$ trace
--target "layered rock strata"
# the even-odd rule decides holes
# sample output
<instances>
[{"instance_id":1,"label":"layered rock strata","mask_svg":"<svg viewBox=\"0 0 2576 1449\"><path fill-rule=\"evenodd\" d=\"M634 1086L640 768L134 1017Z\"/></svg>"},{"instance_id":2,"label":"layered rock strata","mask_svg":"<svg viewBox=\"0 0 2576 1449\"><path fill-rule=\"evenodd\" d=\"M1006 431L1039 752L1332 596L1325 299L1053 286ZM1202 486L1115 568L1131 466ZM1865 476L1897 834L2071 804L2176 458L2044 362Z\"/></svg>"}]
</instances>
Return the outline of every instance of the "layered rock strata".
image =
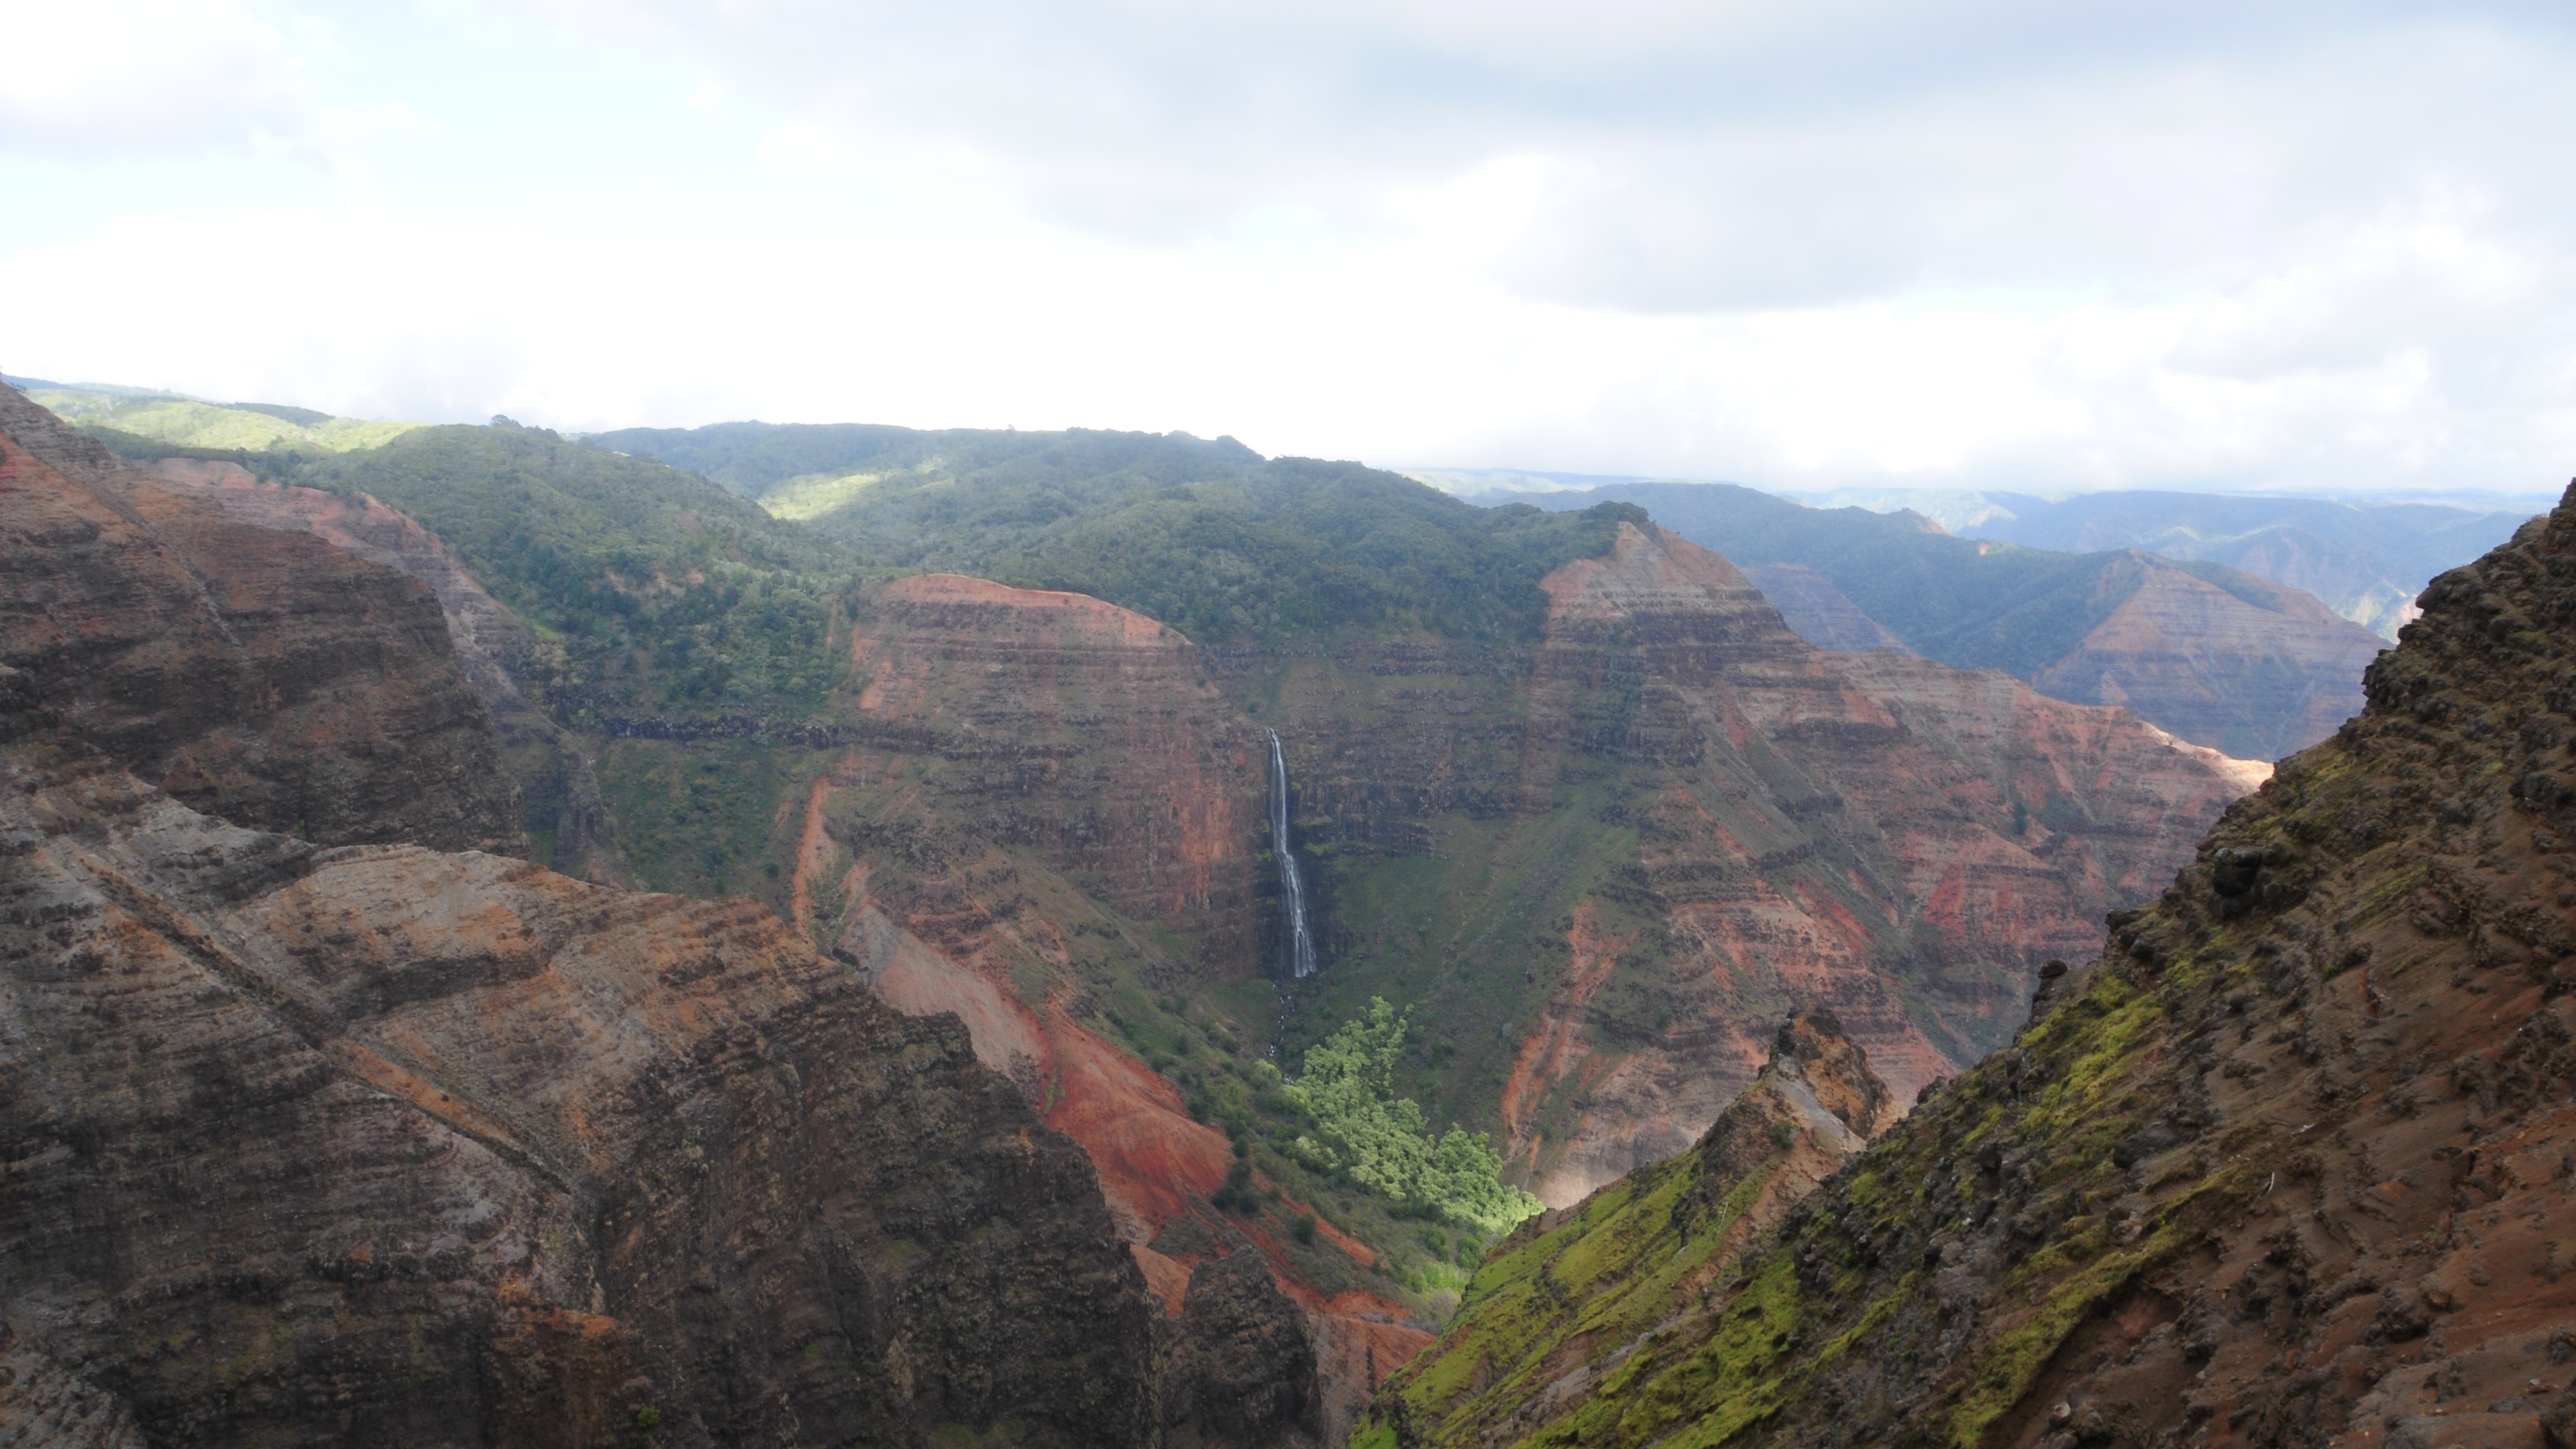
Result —
<instances>
[{"instance_id":1,"label":"layered rock strata","mask_svg":"<svg viewBox=\"0 0 2576 1449\"><path fill-rule=\"evenodd\" d=\"M450 849L524 850L513 789L498 766L483 707L458 675L440 604L425 587L303 535L248 525L123 463L10 388L0 387L0 666L16 671L20 707L39 710L180 800L224 817L326 843L407 840Z\"/></svg>"},{"instance_id":2,"label":"layered rock strata","mask_svg":"<svg viewBox=\"0 0 2576 1449\"><path fill-rule=\"evenodd\" d=\"M850 646L865 677L849 715L869 743L841 755L797 803L790 915L820 942L860 967L883 997L910 1012L956 1011L991 1064L1018 1077L1052 1122L1090 1148L1129 1237L1141 1245L1219 1186L1232 1156L1222 1133L1190 1119L1175 1089L1084 1022L1121 965L1145 971L1166 989L1200 975L1240 975L1252 970L1262 772L1256 736L1196 678L1189 641L1140 616L1090 598L930 574L888 584Z\"/></svg>"},{"instance_id":3,"label":"layered rock strata","mask_svg":"<svg viewBox=\"0 0 2576 1449\"><path fill-rule=\"evenodd\" d=\"M2386 642L2303 591L2238 576L2232 583L2258 603L2152 555L2130 551L2097 581L2097 590L2125 597L2070 650L2030 674L2033 687L2058 698L2129 707L2189 740L2232 746L2259 759L2276 759L2323 739L2362 706L2361 675Z\"/></svg>"},{"instance_id":4,"label":"layered rock strata","mask_svg":"<svg viewBox=\"0 0 2576 1449\"><path fill-rule=\"evenodd\" d=\"M2115 915L2110 952L2046 983L2013 1045L1947 1086L1790 1215L1678 1330L1638 1339L1619 1371L1517 1438L1533 1444L1969 1444L2051 1449L2160 1444L2563 1446L2576 1440L2576 1276L2569 1275L2576 1099L2576 488L2487 559L2434 581L2396 650L2372 668L2368 710L2234 808L2153 906Z\"/></svg>"},{"instance_id":5,"label":"layered rock strata","mask_svg":"<svg viewBox=\"0 0 2576 1449\"><path fill-rule=\"evenodd\" d=\"M511 775L543 785L529 796L541 817L529 825L550 837L553 864L566 873L605 883L625 884L612 842L613 832L586 747L528 697L521 680L532 673L542 676L550 664L524 624L482 586L443 543L415 520L366 494L351 495L261 480L237 464L171 457L154 465L159 481L214 503L233 519L265 528L306 532L357 558L409 575L427 585L439 601L458 667L487 711L495 741L505 754L533 754L541 758L508 760Z\"/></svg>"},{"instance_id":6,"label":"layered rock strata","mask_svg":"<svg viewBox=\"0 0 2576 1449\"><path fill-rule=\"evenodd\" d=\"M982 1067L954 1022L903 1018L760 907L594 888L508 858L397 846L324 847L210 820L73 745L35 741L0 754L0 1162L0 1312L13 1371L0 1417L42 1413L104 1426L82 1442L253 1444L927 1443L960 1432L990 1443L1132 1445L1154 1431L1152 1308L1078 1147L1034 1121L1011 1083Z\"/></svg>"},{"instance_id":7,"label":"layered rock strata","mask_svg":"<svg viewBox=\"0 0 2576 1449\"><path fill-rule=\"evenodd\" d=\"M2102 911L2147 896L2219 812L2267 770L2185 744L2123 712L2054 701L1998 672L1969 673L1887 652L1848 655L1807 646L1728 562L1672 535L1623 524L1613 551L1552 573L1546 639L1523 664L1388 646L1354 659L1288 661L1266 680L1245 666L1248 686L1276 692L1306 835L1343 850L1319 871L1337 951L1411 983L1429 1017L1452 1024L1459 1068L1494 1082L1511 1163L1546 1201L1562 1207L1634 1166L1685 1149L1762 1067L1768 1033L1795 1000L1827 1004L1904 1095L2002 1040L2040 963L2097 949ZM1441 900L1382 894L1371 878L1389 856L1433 861Z\"/></svg>"},{"instance_id":8,"label":"layered rock strata","mask_svg":"<svg viewBox=\"0 0 2576 1449\"><path fill-rule=\"evenodd\" d=\"M1191 642L1150 619L1085 596L930 574L886 584L854 631L850 657L863 676L843 725L865 742L838 756L782 818L794 832L789 915L866 978L881 998L911 1014L956 1013L985 1063L1015 1079L1046 1122L1088 1150L1121 1233L1167 1310L1187 1324L1214 1263L1237 1278L1261 1262L1299 1316L1302 1350L1220 1370L1185 1353L1171 1431L1195 1442L1252 1443L1256 1432L1337 1441L1382 1377L1428 1339L1407 1307L1362 1290L1317 1288L1277 1230L1305 1205L1282 1198L1279 1214L1235 1219L1209 1205L1236 1161L1226 1134L1194 1116L1178 1087L1098 1030L1103 993L1139 977L1157 991L1259 979L1269 918L1261 897L1266 741L1205 682ZM1250 1376L1295 1413L1187 1408L1209 1374ZM1323 1248L1368 1267L1376 1254L1322 1223Z\"/></svg>"}]
</instances>

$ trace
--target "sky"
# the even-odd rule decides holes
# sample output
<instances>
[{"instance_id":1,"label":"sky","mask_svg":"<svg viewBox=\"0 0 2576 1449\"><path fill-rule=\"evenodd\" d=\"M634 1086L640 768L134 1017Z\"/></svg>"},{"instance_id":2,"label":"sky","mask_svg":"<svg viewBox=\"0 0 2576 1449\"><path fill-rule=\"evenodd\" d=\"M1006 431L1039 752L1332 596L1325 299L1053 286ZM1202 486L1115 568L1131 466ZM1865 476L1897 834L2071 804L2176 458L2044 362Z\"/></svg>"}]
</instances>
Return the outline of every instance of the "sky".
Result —
<instances>
[{"instance_id":1,"label":"sky","mask_svg":"<svg viewBox=\"0 0 2576 1449\"><path fill-rule=\"evenodd\" d=\"M2576 466L2576 7L2552 3L1899 0L962 0L906 5L807 0L0 1L1 366L11 373L442 422L506 415L570 431L733 420L1184 430L1282 452L1380 463L1723 478L1770 487L2182 487L2554 493Z\"/></svg>"}]
</instances>

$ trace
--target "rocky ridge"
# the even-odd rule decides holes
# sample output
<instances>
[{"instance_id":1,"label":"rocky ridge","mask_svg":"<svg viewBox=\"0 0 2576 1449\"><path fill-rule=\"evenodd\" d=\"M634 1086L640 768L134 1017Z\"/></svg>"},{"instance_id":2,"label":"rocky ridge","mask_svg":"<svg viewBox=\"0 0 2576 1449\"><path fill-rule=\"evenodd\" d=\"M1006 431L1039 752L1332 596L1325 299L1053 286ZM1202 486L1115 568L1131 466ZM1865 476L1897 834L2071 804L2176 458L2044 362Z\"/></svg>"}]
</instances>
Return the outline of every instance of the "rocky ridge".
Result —
<instances>
[{"instance_id":1,"label":"rocky ridge","mask_svg":"<svg viewBox=\"0 0 2576 1449\"><path fill-rule=\"evenodd\" d=\"M1800 636L1833 650L1898 647L1965 668L2003 667L2053 698L2122 706L2178 736L2235 756L2271 761L2323 738L2360 705L2359 676L2385 642L2287 580L2278 582L2185 552L2168 557L2100 541L2054 540L2099 552L2061 553L1982 538L1956 538L1921 513L1812 508L1734 485L1641 483L1537 496L1533 502L1555 511L1616 499L1650 508L1660 524L1752 570ZM2177 508L2232 501L2168 495Z\"/></svg>"},{"instance_id":2,"label":"rocky ridge","mask_svg":"<svg viewBox=\"0 0 2576 1449\"><path fill-rule=\"evenodd\" d=\"M501 855L393 843L412 836L469 844L510 823L508 789L428 588L300 534L253 527L100 455L2 395L7 664L0 677L0 1421L22 1443L713 1444L791 1437L849 1443L1139 1444L1158 1432L1158 1315L1082 1149L1044 1126L952 1021L905 1018L755 902L700 902L593 887ZM1215 1290L1196 1342L1250 1332L1264 1303ZM328 832L331 845L215 818L191 803Z\"/></svg>"},{"instance_id":3,"label":"rocky ridge","mask_svg":"<svg viewBox=\"0 0 2576 1449\"><path fill-rule=\"evenodd\" d=\"M2568 1278L2576 1156L2576 863L2576 487L2486 559L2435 580L2398 647L2370 671L2368 710L2233 808L2157 903L2113 916L2110 951L2047 981L2014 1043L1935 1094L1792 1213L1672 1330L1633 1338L1615 1373L1509 1440L1546 1445L1773 1444L2515 1446L2560 1449L2576 1440L2576 1282ZM1409 1442L1450 1442L1414 1425Z\"/></svg>"},{"instance_id":4,"label":"rocky ridge","mask_svg":"<svg viewBox=\"0 0 2576 1449\"><path fill-rule=\"evenodd\" d=\"M544 834L552 863L566 873L604 883L625 884L612 845L613 832L585 748L529 698L520 680L547 664L526 626L477 581L440 539L407 515L366 494L345 494L260 479L235 463L169 457L156 462L152 471L162 482L214 503L232 518L267 529L306 532L357 558L410 575L428 586L439 602L458 666L484 707L511 777L543 781L543 795L561 806L529 827Z\"/></svg>"},{"instance_id":5,"label":"rocky ridge","mask_svg":"<svg viewBox=\"0 0 2576 1449\"><path fill-rule=\"evenodd\" d=\"M525 850L513 789L499 767L483 707L456 672L449 632L429 590L302 535L241 524L216 507L134 469L4 385L0 389L0 667L10 670L11 708L39 710L182 801L229 818L327 843L408 840L450 849Z\"/></svg>"},{"instance_id":6,"label":"rocky ridge","mask_svg":"<svg viewBox=\"0 0 2576 1449\"><path fill-rule=\"evenodd\" d=\"M1764 1070L1688 1152L1638 1170L1575 1205L1531 1219L1488 1256L1456 1321L1440 1340L1389 1381L1362 1436L1370 1442L1505 1444L1544 1426L1596 1391L1647 1332L1670 1334L1703 1312L1703 1299L1745 1249L1899 1116L1899 1105L1828 1011L1800 1011L1781 1024Z\"/></svg>"}]
</instances>

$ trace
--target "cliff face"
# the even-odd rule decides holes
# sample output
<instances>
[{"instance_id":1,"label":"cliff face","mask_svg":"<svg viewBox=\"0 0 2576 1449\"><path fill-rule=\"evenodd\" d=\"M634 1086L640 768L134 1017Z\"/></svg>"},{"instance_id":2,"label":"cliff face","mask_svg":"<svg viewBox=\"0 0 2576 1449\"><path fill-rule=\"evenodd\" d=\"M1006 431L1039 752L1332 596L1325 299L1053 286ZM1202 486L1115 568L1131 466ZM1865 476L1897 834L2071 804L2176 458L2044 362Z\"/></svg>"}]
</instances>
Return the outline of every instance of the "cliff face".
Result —
<instances>
[{"instance_id":1,"label":"cliff face","mask_svg":"<svg viewBox=\"0 0 2576 1449\"><path fill-rule=\"evenodd\" d=\"M1449 1033L1451 1092L1498 1091L1511 1161L1545 1200L1562 1207L1633 1166L1686 1148L1760 1068L1769 1030L1796 1000L1827 1005L1905 1095L2001 1041L2040 962L2098 948L2102 910L2146 895L2215 816L2264 772L2177 741L2125 714L2053 701L1998 673L1967 673L1889 653L1837 654L1804 645L1735 568L1685 540L1624 525L1612 553L1551 574L1547 640L1523 666L1426 649L1287 663L1239 684L1282 721L1306 837L1318 841L1334 954L1377 991L1393 978Z\"/></svg>"},{"instance_id":2,"label":"cliff face","mask_svg":"<svg viewBox=\"0 0 2576 1449\"><path fill-rule=\"evenodd\" d=\"M509 825L510 796L431 590L305 534L255 527L104 457L21 406L0 439L0 971L0 1438L39 1443L728 1444L769 1440L1130 1446L1157 1432L1155 1307L1080 1147L1044 1127L952 1022L905 1018L761 906L602 890L502 856L385 843L325 844L227 823L176 798L348 842L474 843ZM251 510L437 572L441 553L398 515L301 492L254 499Z\"/></svg>"},{"instance_id":3,"label":"cliff face","mask_svg":"<svg viewBox=\"0 0 2576 1449\"><path fill-rule=\"evenodd\" d=\"M229 517L261 528L305 532L354 557L409 575L427 585L438 601L458 667L483 705L510 777L529 782L530 828L545 859L569 874L605 883L624 883L612 842L613 834L585 746L530 700L519 682L525 675L546 673L549 665L525 626L466 570L444 543L413 519L373 498L263 481L235 464L173 458L158 461L153 472L162 483L218 506Z\"/></svg>"},{"instance_id":4,"label":"cliff face","mask_svg":"<svg viewBox=\"0 0 2576 1449\"><path fill-rule=\"evenodd\" d=\"M1232 1156L1222 1133L1191 1119L1176 1089L1084 1023L1123 982L1165 991L1198 975L1247 975L1256 956L1252 887L1262 768L1250 731L1197 679L1189 642L1138 615L1084 596L1012 588L933 574L888 584L849 646L865 677L848 716L866 743L842 753L783 817L796 833L789 913L820 942L860 966L884 997L911 1012L957 1011L990 1064L1017 1077L1053 1123L1089 1147L1130 1239L1141 1246L1220 1185Z\"/></svg>"},{"instance_id":5,"label":"cliff face","mask_svg":"<svg viewBox=\"0 0 2576 1449\"><path fill-rule=\"evenodd\" d=\"M212 506L133 470L11 389L0 393L0 665L18 671L20 697L180 800L225 817L327 843L408 840L450 849L525 850L512 789L498 767L482 706L458 676L439 605L426 589L300 534L244 525Z\"/></svg>"},{"instance_id":6,"label":"cliff face","mask_svg":"<svg viewBox=\"0 0 2576 1449\"><path fill-rule=\"evenodd\" d=\"M128 1426L153 1443L736 1443L777 1438L924 1444L951 1425L1029 1444L1139 1443L1152 1421L1151 1309L1077 1147L1039 1125L952 1024L899 1017L756 905L619 894L498 857L385 846L328 849L214 822L73 747L31 742L0 758L0 847L10 859L0 919L0 1241L13 1413Z\"/></svg>"},{"instance_id":7,"label":"cliff face","mask_svg":"<svg viewBox=\"0 0 2576 1449\"><path fill-rule=\"evenodd\" d=\"M1640 1341L1619 1370L1526 1437L1547 1444L1727 1443L2084 1446L2190 1443L2562 1446L2576 1441L2576 1284L2566 1272L2570 1151L2576 1151L2576 714L2576 488L2564 503L2481 562L2435 581L2397 650L2372 669L2368 711L2232 809L2156 905L2114 916L2111 952L2045 985L2014 1045L1946 1087L1788 1217L1680 1331Z\"/></svg>"},{"instance_id":8,"label":"cliff face","mask_svg":"<svg viewBox=\"0 0 2576 1449\"><path fill-rule=\"evenodd\" d=\"M2234 581L2247 598L2150 555L2131 553L2101 583L2127 596L2072 648L2031 675L2033 686L2057 698L2125 706L2187 739L2265 760L2280 758L2323 739L2362 706L2361 674L2386 644L2367 628L2337 616L2306 592L2245 579Z\"/></svg>"},{"instance_id":9,"label":"cliff face","mask_svg":"<svg viewBox=\"0 0 2576 1449\"><path fill-rule=\"evenodd\" d=\"M1306 1206L1290 1197L1246 1216L1213 1207L1238 1155L1204 1108L1099 1025L1153 1014L1146 998L1228 984L1266 999L1260 882L1266 750L1262 737L1204 681L1190 641L1144 617L1088 597L933 574L884 585L854 629L849 655L862 676L841 727L861 742L837 753L779 820L793 839L789 915L902 1011L958 1014L980 1058L1018 1083L1045 1121L1088 1151L1121 1234L1183 1334L1165 1409L1178 1440L1227 1445L1339 1438L1376 1382L1429 1336L1401 1323L1413 1310L1380 1297L1374 1252L1324 1227L1308 1245L1286 1231ZM1298 1344L1234 1363L1222 1342ZM1268 1023L1248 1009L1224 1030L1247 1037ZM1256 1263L1280 1285L1261 1293L1239 1281Z\"/></svg>"},{"instance_id":10,"label":"cliff face","mask_svg":"<svg viewBox=\"0 0 2576 1449\"><path fill-rule=\"evenodd\" d=\"M1764 1070L1688 1152L1638 1170L1579 1203L1529 1221L1487 1257L1453 1327L1381 1391L1363 1440L1409 1444L1507 1444L1549 1424L1601 1387L1647 1333L1669 1334L1705 1315L1704 1300L1747 1247L1899 1115L1896 1101L1827 1011L1801 1011L1781 1025Z\"/></svg>"}]
</instances>

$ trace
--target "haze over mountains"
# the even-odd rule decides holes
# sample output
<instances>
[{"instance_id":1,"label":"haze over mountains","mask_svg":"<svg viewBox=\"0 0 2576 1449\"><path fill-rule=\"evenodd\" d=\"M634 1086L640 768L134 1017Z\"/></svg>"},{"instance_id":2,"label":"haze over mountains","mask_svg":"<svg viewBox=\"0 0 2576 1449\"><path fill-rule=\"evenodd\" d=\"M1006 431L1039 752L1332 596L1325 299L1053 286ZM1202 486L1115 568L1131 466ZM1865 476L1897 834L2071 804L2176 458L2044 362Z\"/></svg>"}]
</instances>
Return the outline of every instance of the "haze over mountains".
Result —
<instances>
[{"instance_id":1,"label":"haze over mountains","mask_svg":"<svg viewBox=\"0 0 2576 1449\"><path fill-rule=\"evenodd\" d=\"M2174 560L2215 562L2315 595L2334 611L2393 641L2424 582L2502 542L2520 522L2550 505L2547 494L2518 498L2487 494L2306 496L2267 493L2107 490L2050 498L2009 491L1851 486L1826 491L1784 490L1775 496L1827 511L1859 508L1881 513L1914 513L1954 535L2077 553L2136 548ZM1478 501L1544 501L1544 495L1673 481L1494 469L1407 469L1407 474Z\"/></svg>"},{"instance_id":2,"label":"haze over mountains","mask_svg":"<svg viewBox=\"0 0 2576 1449\"><path fill-rule=\"evenodd\" d=\"M1835 649L1900 648L1964 668L2001 668L2060 698L2125 706L2188 739L2242 756L2275 759L2322 738L2357 707L2360 671L2385 643L2304 593L2224 565L2179 562L2135 549L2076 554L1953 537L1923 515L1809 507L1730 484L1638 483L1478 498L1515 501L1565 510L1613 499L1644 506L1667 526L1742 563L1805 639Z\"/></svg>"},{"instance_id":3,"label":"haze over mountains","mask_svg":"<svg viewBox=\"0 0 2576 1449\"><path fill-rule=\"evenodd\" d=\"M733 425L571 439L501 420L370 436L289 409L70 400L89 433L4 393L11 825L33 874L0 923L10 999L37 1002L0 1088L46 1105L12 1157L51 1165L0 1184L0 1251L63 1266L5 1286L20 1404L154 1438L296 1431L413 1443L433 1420L537 1442L725 1442L788 1420L928 1442L1329 1445L1627 1414L1606 1325L1660 1322L1775 1245L1900 1106L2014 1040L2032 985L2103 951L2105 914L2147 906L2269 766L2026 683L2199 701L2209 731L2316 729L2334 657L2302 640L2378 641L2297 593L2210 562L2053 553L1723 488L1477 508L1390 473L1176 435ZM359 1183L379 1156L455 1164L428 1206L324 1197L195 1268L299 1151ZM2490 725L2419 689L2408 714L2517 761L2513 799L2556 800L2539 715ZM1286 789L1323 969L1288 975L1268 797ZM1386 1377L1449 1329L1488 1337L1507 1297L1526 1366L1497 1381L1452 1344L1391 1386ZM118 1257L75 1197L174 1223L163 1258ZM2310 878L2255 848L2251 883L2211 888L2283 912ZM130 1107L117 1074L166 1050L197 1089ZM210 1216L135 1165L190 1156L226 1183ZM1756 1429L1731 1347L1692 1414ZM442 1348L413 1380L390 1377L396 1321L432 1324ZM120 981L208 1004L178 1032ZM2537 916L2506 914L2471 939L2556 943ZM1622 1257L1649 1239L1699 1267L1641 1272ZM967 1340L1023 1313L1044 1330L1008 1344ZM545 1226L595 1200L595 1229Z\"/></svg>"},{"instance_id":4,"label":"haze over mountains","mask_svg":"<svg viewBox=\"0 0 2576 1449\"><path fill-rule=\"evenodd\" d=\"M1870 490L1866 506L1914 508L1961 535L2077 552L2135 547L2179 560L2219 562L2313 594L2334 610L2393 641L2397 628L2413 616L2414 597L2431 578L2502 543L2520 522L2547 507L2551 499L2315 498L2103 490L2053 500L2006 492L1946 493ZM1831 501L1862 502L1857 490L1847 490Z\"/></svg>"}]
</instances>

